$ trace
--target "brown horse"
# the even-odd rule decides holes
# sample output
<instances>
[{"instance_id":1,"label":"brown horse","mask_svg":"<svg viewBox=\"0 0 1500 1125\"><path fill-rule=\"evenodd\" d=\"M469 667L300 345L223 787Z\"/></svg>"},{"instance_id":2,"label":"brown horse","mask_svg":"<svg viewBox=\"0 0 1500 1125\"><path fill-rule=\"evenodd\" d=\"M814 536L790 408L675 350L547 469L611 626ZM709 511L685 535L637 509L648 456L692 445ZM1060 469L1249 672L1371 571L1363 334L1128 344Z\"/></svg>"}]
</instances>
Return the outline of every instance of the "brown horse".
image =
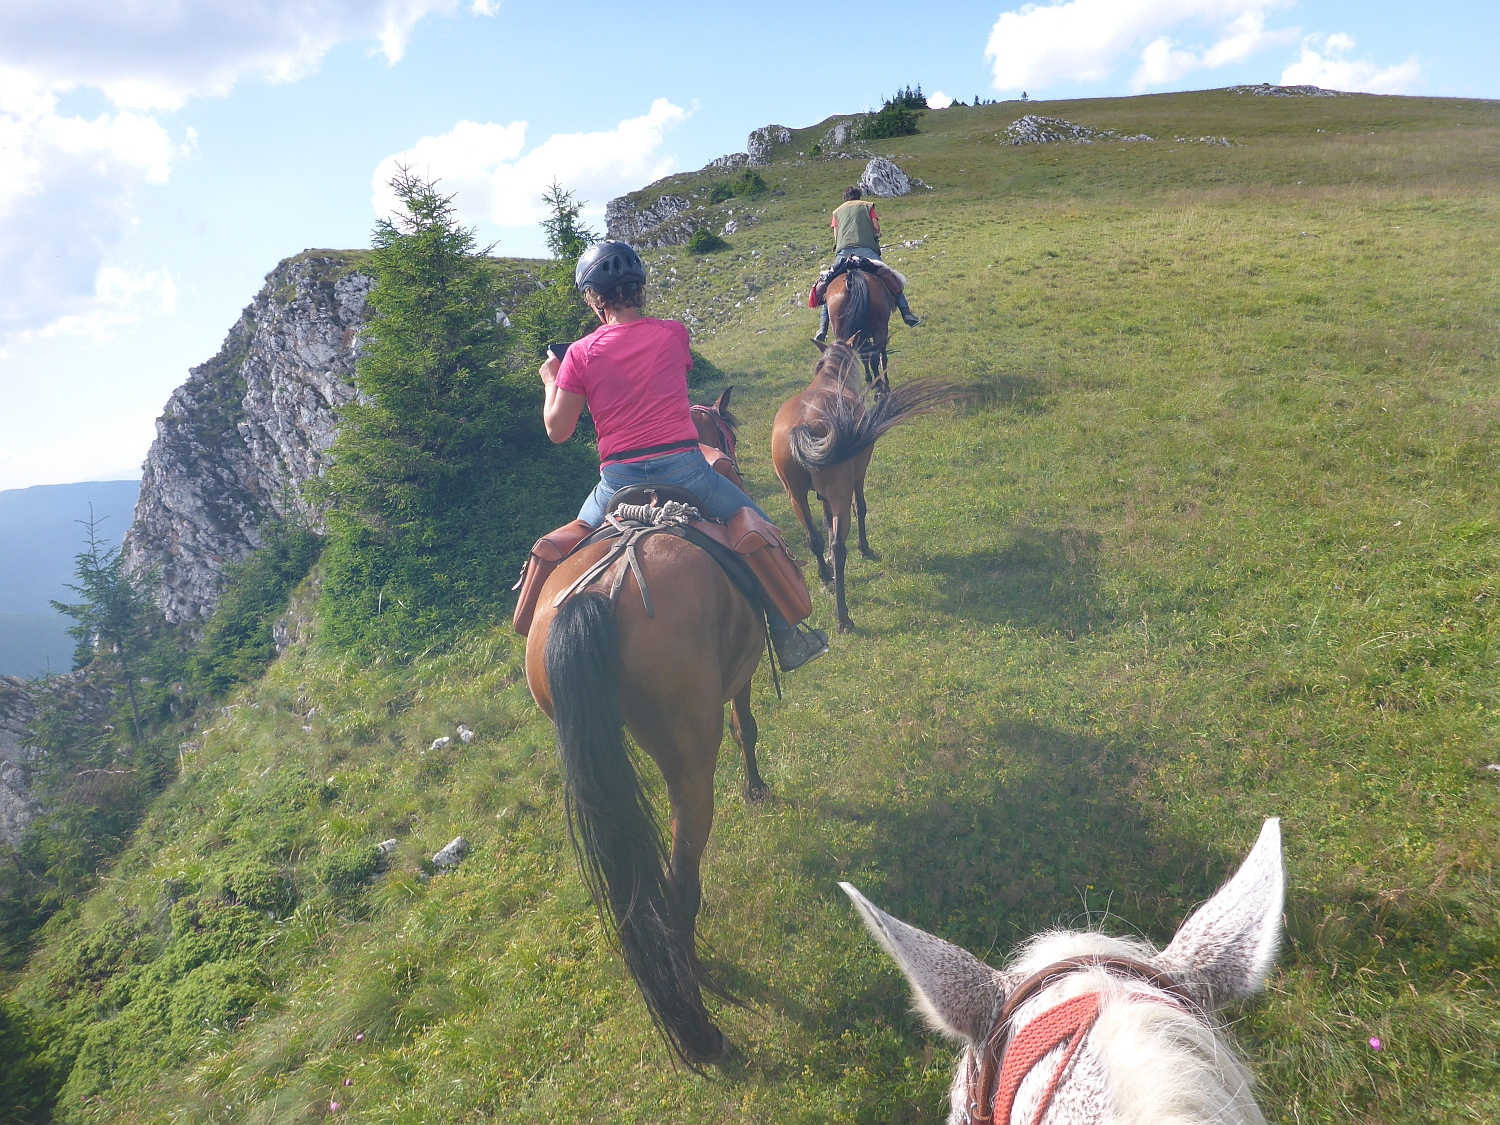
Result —
<instances>
[{"instance_id":1,"label":"brown horse","mask_svg":"<svg viewBox=\"0 0 1500 1125\"><path fill-rule=\"evenodd\" d=\"M763 619L706 552L671 534L645 537L636 548L653 604L649 615L633 573L625 574L617 605L604 593L586 589L553 606L553 601L611 548L606 542L587 547L563 561L542 588L526 649L526 680L537 703L553 721L563 769L570 833L584 876L607 927L612 929L654 1022L678 1056L694 1067L721 1058L726 1042L704 1007L702 990L733 1000L708 977L697 957L694 926L701 898L699 869L714 813L714 774L724 727L724 704L731 703L731 730L745 757L747 799L757 800L767 792L755 763L756 724L750 709L751 681L766 643ZM672 811L669 854L655 812L632 761L624 730L661 770ZM598 580L606 589L613 570Z\"/></svg>"},{"instance_id":2,"label":"brown horse","mask_svg":"<svg viewBox=\"0 0 1500 1125\"><path fill-rule=\"evenodd\" d=\"M735 455L739 420L729 409L729 402L734 387L730 386L723 391L713 405L695 404L691 406L691 416L697 430L700 447L718 471L743 491L744 485ZM722 456L710 455L713 450L721 451Z\"/></svg>"},{"instance_id":3,"label":"brown horse","mask_svg":"<svg viewBox=\"0 0 1500 1125\"><path fill-rule=\"evenodd\" d=\"M933 379L916 380L877 396L872 406L858 384L858 358L850 344L823 345L808 390L785 401L775 416L772 438L773 465L807 533L823 585L835 595L839 633L853 630L845 598L845 563L852 502L858 521L858 549L866 559L877 558L867 542L864 482L875 442L893 426L955 400L959 394L952 385ZM814 522L806 494L815 491L823 507L825 529L831 544L832 566L825 554L825 542Z\"/></svg>"},{"instance_id":4,"label":"brown horse","mask_svg":"<svg viewBox=\"0 0 1500 1125\"><path fill-rule=\"evenodd\" d=\"M894 301L885 285L877 280L874 285L863 270L851 269L835 277L828 285L824 298L829 310L831 339L848 343L857 350L863 366L866 384L874 387L878 397L889 391L888 362L889 320Z\"/></svg>"}]
</instances>

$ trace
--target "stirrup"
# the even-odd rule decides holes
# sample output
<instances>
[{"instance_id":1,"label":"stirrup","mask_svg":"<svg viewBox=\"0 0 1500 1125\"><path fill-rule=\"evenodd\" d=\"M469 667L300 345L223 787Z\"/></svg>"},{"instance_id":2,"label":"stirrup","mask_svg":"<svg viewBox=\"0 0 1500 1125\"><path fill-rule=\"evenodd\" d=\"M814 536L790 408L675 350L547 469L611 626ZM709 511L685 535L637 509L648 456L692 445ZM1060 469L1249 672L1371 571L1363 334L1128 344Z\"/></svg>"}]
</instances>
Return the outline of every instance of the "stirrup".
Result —
<instances>
[{"instance_id":1,"label":"stirrup","mask_svg":"<svg viewBox=\"0 0 1500 1125\"><path fill-rule=\"evenodd\" d=\"M904 323L909 327L917 327L922 323L921 318L909 311L904 311L901 313Z\"/></svg>"},{"instance_id":2,"label":"stirrup","mask_svg":"<svg viewBox=\"0 0 1500 1125\"><path fill-rule=\"evenodd\" d=\"M806 665L829 651L827 636L823 630L793 627L791 631L779 639L772 639L782 671L791 671Z\"/></svg>"}]
</instances>

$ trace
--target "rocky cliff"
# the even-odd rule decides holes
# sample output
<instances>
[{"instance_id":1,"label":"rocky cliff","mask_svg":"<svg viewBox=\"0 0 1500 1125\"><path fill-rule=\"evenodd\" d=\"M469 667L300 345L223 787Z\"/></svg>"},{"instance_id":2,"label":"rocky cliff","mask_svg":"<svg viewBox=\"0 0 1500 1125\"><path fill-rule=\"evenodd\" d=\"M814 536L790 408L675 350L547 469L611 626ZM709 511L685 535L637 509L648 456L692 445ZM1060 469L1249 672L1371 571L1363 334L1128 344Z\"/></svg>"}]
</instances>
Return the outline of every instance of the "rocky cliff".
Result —
<instances>
[{"instance_id":1,"label":"rocky cliff","mask_svg":"<svg viewBox=\"0 0 1500 1125\"><path fill-rule=\"evenodd\" d=\"M90 716L102 722L112 698L110 690L100 685L94 677L85 671L30 681L0 675L0 844L18 848L24 829L44 810L28 789L28 770L40 753L30 742L30 730L44 706L60 706L81 716Z\"/></svg>"},{"instance_id":2,"label":"rocky cliff","mask_svg":"<svg viewBox=\"0 0 1500 1125\"><path fill-rule=\"evenodd\" d=\"M190 371L187 381L173 393L157 423L157 435L146 460L134 523L126 538L127 566L135 574L154 573L162 607L170 620L192 624L206 619L217 601L224 565L244 558L260 544L258 529L271 516L298 513L316 525L318 516L301 496L301 484L323 471L336 430L336 409L356 395L353 382L358 330L364 322L373 279L361 270L361 252L309 251L280 263L231 329L218 355Z\"/></svg>"}]
</instances>

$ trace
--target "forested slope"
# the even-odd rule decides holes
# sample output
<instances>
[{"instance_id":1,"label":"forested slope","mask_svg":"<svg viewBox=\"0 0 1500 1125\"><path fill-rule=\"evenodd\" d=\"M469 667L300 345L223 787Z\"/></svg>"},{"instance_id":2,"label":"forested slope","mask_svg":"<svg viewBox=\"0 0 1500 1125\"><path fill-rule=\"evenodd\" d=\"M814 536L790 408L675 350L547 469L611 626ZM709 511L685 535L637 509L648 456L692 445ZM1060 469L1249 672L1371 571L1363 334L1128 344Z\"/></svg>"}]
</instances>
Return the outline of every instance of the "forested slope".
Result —
<instances>
[{"instance_id":1,"label":"forested slope","mask_svg":"<svg viewBox=\"0 0 1500 1125\"><path fill-rule=\"evenodd\" d=\"M619 960L605 945L569 852L550 728L528 699L515 638L499 626L406 664L343 657L313 630L183 742L180 770L95 894L51 919L3 1009L15 1083L53 1084L57 1120L188 1121L357 1120L942 1121L953 1054L910 1014L904 986L834 885L846 877L884 908L996 961L1040 927L1085 923L1162 940L1238 861L1266 815L1283 817L1289 875L1287 944L1267 995L1230 1014L1273 1121L1486 1121L1500 1115L1496 790L1500 743L1500 457L1496 457L1500 106L1404 98L1273 99L1217 92L1023 107L1155 142L1011 146L1003 140L1018 103L922 114L919 133L875 147L935 189L879 202L891 262L906 273L923 329L893 328L892 379L945 375L973 389L973 405L896 430L877 449L868 487L876 562L851 562L851 633L824 659L755 696L769 800L746 807L732 743L725 741L701 927L715 968L747 1005L720 1012L735 1053L704 1076L672 1067ZM716 254L652 251L655 311L693 318L699 346L734 386L750 488L786 528L793 523L766 456L772 413L811 373L809 283L828 250L826 214L862 162L800 156L823 130L807 129L762 170L768 193L716 203L705 217L746 219ZM471 845L461 865L438 874L430 857L460 833ZM318 616L318 570L297 592L302 616Z\"/></svg>"}]
</instances>

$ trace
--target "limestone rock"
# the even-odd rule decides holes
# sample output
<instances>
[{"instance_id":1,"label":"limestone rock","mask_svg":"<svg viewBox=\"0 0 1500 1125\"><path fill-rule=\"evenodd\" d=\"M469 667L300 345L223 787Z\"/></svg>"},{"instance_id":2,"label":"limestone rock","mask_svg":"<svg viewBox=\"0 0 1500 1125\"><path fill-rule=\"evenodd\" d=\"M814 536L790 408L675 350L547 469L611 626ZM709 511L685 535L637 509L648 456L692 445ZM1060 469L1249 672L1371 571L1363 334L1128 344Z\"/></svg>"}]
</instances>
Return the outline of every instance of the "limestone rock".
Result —
<instances>
[{"instance_id":1,"label":"limestone rock","mask_svg":"<svg viewBox=\"0 0 1500 1125\"><path fill-rule=\"evenodd\" d=\"M778 125L769 125L750 132L747 141L747 150L750 166L764 166L770 163L774 146L788 144L791 140L791 131L786 127Z\"/></svg>"},{"instance_id":2,"label":"limestone rock","mask_svg":"<svg viewBox=\"0 0 1500 1125\"><path fill-rule=\"evenodd\" d=\"M877 157L869 161L860 180L860 186L866 194L886 198L908 195L915 186L925 186L921 181L909 176L893 162L883 157Z\"/></svg>"},{"instance_id":3,"label":"limestone rock","mask_svg":"<svg viewBox=\"0 0 1500 1125\"><path fill-rule=\"evenodd\" d=\"M336 432L336 409L356 396L353 382L357 335L365 320L373 278L359 270L357 255L313 250L281 263L230 331L218 355L190 371L188 380L169 397L145 464L134 524L125 538L127 569L133 574L157 573L159 603L170 621L199 625L216 605L225 565L242 559L261 544L258 529L268 517L296 513L318 527L321 515L301 497L301 485L324 471Z\"/></svg>"},{"instance_id":4,"label":"limestone rock","mask_svg":"<svg viewBox=\"0 0 1500 1125\"><path fill-rule=\"evenodd\" d=\"M432 857L434 864L442 871L456 867L465 858L470 846L468 841L462 836L458 836Z\"/></svg>"},{"instance_id":5,"label":"limestone rock","mask_svg":"<svg viewBox=\"0 0 1500 1125\"><path fill-rule=\"evenodd\" d=\"M429 748L430 751L438 751L444 749L451 744L452 740L450 736L441 736L434 740Z\"/></svg>"},{"instance_id":6,"label":"limestone rock","mask_svg":"<svg viewBox=\"0 0 1500 1125\"><path fill-rule=\"evenodd\" d=\"M1027 114L1016 120L1000 135L1001 139L1012 145L1036 144L1061 142L1090 143L1105 141L1149 141L1155 139L1145 134L1123 135L1113 130L1097 130L1059 118Z\"/></svg>"},{"instance_id":7,"label":"limestone rock","mask_svg":"<svg viewBox=\"0 0 1500 1125\"><path fill-rule=\"evenodd\" d=\"M711 161L705 166L704 171L727 172L747 166L751 163L749 153L732 153L718 157Z\"/></svg>"},{"instance_id":8,"label":"limestone rock","mask_svg":"<svg viewBox=\"0 0 1500 1125\"><path fill-rule=\"evenodd\" d=\"M860 120L857 116L837 123L825 132L818 142L821 150L827 151L841 148L856 139Z\"/></svg>"},{"instance_id":9,"label":"limestone rock","mask_svg":"<svg viewBox=\"0 0 1500 1125\"><path fill-rule=\"evenodd\" d=\"M629 195L609 201L606 207L606 230L608 238L627 241L639 250L685 244L698 224L682 217L694 207L694 200L688 196L664 194L647 206L638 208Z\"/></svg>"},{"instance_id":10,"label":"limestone rock","mask_svg":"<svg viewBox=\"0 0 1500 1125\"><path fill-rule=\"evenodd\" d=\"M92 673L86 670L39 680L26 680L0 675L0 842L17 848L27 827L45 811L29 790L28 768L42 757L42 752L30 743L29 731L45 706L61 706L75 711L84 718L103 723L113 695Z\"/></svg>"},{"instance_id":11,"label":"limestone rock","mask_svg":"<svg viewBox=\"0 0 1500 1125\"><path fill-rule=\"evenodd\" d=\"M1235 86L1227 88L1226 92L1242 95L1285 97L1330 97L1351 96L1345 92L1326 89L1310 85L1300 85L1286 86L1261 83L1260 84Z\"/></svg>"},{"instance_id":12,"label":"limestone rock","mask_svg":"<svg viewBox=\"0 0 1500 1125\"><path fill-rule=\"evenodd\" d=\"M466 745L472 744L477 736L473 730L464 724L460 723L456 729L461 742Z\"/></svg>"}]
</instances>

